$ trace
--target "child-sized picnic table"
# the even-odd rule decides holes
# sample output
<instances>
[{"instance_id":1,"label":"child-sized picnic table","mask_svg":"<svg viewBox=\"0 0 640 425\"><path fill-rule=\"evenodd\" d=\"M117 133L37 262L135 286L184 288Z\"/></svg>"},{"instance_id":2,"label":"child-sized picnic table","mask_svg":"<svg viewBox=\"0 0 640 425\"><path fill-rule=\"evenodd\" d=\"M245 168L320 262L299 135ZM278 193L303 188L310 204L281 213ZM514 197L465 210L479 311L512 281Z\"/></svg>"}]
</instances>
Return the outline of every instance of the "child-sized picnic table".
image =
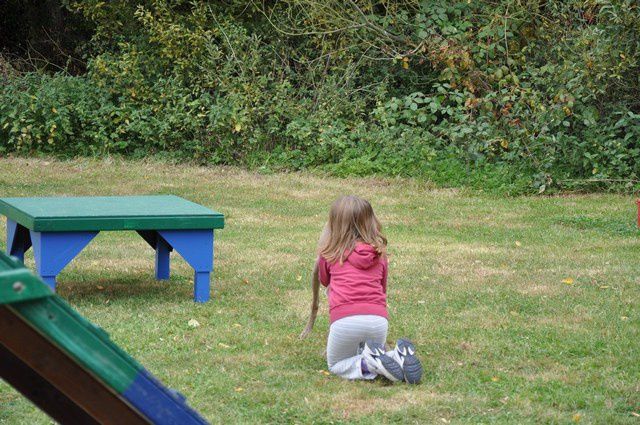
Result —
<instances>
[{"instance_id":1,"label":"child-sized picnic table","mask_svg":"<svg viewBox=\"0 0 640 425\"><path fill-rule=\"evenodd\" d=\"M24 253L33 245L36 270L46 284L55 290L56 277L69 262L101 231L115 231L134 230L155 250L155 275L157 280L167 280L170 274L170 252L174 249L194 268L194 298L196 302L206 302L210 296L210 275L213 269L214 229L224 228L224 215L174 195L151 196L66 197L0 198L0 214L7 216L7 253L24 261Z\"/></svg>"}]
</instances>

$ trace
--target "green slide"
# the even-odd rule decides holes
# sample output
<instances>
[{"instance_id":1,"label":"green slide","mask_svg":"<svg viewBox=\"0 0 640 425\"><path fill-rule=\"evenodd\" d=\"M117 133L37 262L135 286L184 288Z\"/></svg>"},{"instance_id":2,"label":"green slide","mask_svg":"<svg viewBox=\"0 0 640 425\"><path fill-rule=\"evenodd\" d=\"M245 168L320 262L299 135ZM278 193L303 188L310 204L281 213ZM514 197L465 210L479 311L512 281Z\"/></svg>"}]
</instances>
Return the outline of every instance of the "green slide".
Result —
<instances>
[{"instance_id":1,"label":"green slide","mask_svg":"<svg viewBox=\"0 0 640 425\"><path fill-rule=\"evenodd\" d=\"M165 424L207 424L205 420L186 404L185 398L179 393L164 386L131 357L110 340L106 332L85 319L58 296L38 277L33 274L19 261L0 252L0 376L55 420L61 423L132 424L142 423Z\"/></svg>"}]
</instances>

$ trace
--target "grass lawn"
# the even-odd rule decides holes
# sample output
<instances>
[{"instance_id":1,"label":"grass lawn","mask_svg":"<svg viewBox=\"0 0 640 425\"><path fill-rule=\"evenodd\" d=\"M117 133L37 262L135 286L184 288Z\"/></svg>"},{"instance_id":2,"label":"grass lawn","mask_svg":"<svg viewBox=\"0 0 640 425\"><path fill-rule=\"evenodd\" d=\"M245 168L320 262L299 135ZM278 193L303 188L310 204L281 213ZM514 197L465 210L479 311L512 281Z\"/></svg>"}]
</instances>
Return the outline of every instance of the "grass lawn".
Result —
<instances>
[{"instance_id":1,"label":"grass lawn","mask_svg":"<svg viewBox=\"0 0 640 425\"><path fill-rule=\"evenodd\" d=\"M192 270L174 254L170 282L156 282L153 278L153 251L133 232L101 233L59 277L58 293L88 318L108 331L112 338L163 381L186 395L191 405L214 423L640 423L640 232L636 229L634 197L614 195L500 198L467 191L434 189L425 183L398 179L338 179L309 174L260 175L233 168L203 168L148 162L77 160L67 162L0 158L0 196L163 194L173 193L225 213L226 229L216 232L216 254L212 302L201 305L192 303ZM389 385L382 382L348 382L328 375L322 354L328 330L326 300L311 338L302 342L297 337L305 322L310 298L309 283L316 241L333 198L350 192L369 198L386 230L390 254L389 298L390 320L389 342L406 335L417 343L426 373L421 386ZM49 419L8 386L0 381L0 423L50 423ZM192 329L187 323L194 318L201 326ZM31 253L25 262L33 268ZM4 224L0 236L5 241Z\"/></svg>"}]
</instances>

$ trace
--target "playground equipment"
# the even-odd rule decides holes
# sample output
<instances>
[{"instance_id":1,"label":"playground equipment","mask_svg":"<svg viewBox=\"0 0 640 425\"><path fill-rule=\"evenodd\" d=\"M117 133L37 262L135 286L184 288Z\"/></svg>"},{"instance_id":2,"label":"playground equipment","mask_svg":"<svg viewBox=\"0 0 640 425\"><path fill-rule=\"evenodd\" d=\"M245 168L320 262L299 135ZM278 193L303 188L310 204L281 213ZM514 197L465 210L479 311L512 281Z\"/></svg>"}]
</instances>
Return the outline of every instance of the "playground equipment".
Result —
<instances>
[{"instance_id":1,"label":"playground equipment","mask_svg":"<svg viewBox=\"0 0 640 425\"><path fill-rule=\"evenodd\" d=\"M24 267L21 262L0 252L0 376L55 420L64 424L172 424L191 425L207 423L199 414L188 406L182 395L165 387L137 362L110 340L106 332L85 319L52 291L44 282Z\"/></svg>"},{"instance_id":2,"label":"playground equipment","mask_svg":"<svg viewBox=\"0 0 640 425\"><path fill-rule=\"evenodd\" d=\"M101 231L114 231L135 230L156 252L156 280L169 280L170 266L170 252L174 249L194 268L194 301L207 302L210 296L210 275L213 269L214 229L224 228L224 215L174 195L154 196L66 197L6 198L0 198L0 214L7 216L7 253L23 260L25 252L33 245L37 274L55 291L56 277L69 262Z\"/></svg>"}]
</instances>

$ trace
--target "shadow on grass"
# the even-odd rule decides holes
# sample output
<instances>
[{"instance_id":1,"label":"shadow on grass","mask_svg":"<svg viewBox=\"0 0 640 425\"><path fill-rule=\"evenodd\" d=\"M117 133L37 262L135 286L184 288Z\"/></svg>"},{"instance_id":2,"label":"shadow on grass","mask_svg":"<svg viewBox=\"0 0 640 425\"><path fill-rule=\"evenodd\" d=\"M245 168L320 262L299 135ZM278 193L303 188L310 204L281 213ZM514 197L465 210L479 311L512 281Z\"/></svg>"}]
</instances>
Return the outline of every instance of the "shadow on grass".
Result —
<instances>
[{"instance_id":1,"label":"shadow on grass","mask_svg":"<svg viewBox=\"0 0 640 425\"><path fill-rule=\"evenodd\" d=\"M57 289L58 294L65 299L74 302L82 300L103 301L111 301L128 300L143 304L149 303L176 302L193 299L193 284L185 278L173 278L168 281L158 281L151 279L146 275L139 275L77 280L73 279L62 279L58 282Z\"/></svg>"}]
</instances>

